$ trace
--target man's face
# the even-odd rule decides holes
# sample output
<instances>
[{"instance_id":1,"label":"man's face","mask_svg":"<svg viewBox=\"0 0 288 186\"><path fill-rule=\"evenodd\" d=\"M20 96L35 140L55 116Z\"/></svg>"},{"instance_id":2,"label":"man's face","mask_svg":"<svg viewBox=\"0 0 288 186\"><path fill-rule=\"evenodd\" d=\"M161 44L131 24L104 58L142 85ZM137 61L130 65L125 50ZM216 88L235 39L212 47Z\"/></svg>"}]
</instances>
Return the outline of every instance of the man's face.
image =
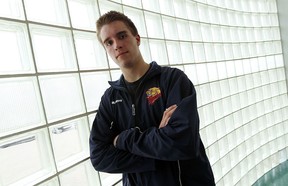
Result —
<instances>
[{"instance_id":1,"label":"man's face","mask_svg":"<svg viewBox=\"0 0 288 186\"><path fill-rule=\"evenodd\" d=\"M123 22L119 21L114 21L113 23L107 24L102 27L100 31L100 35L101 41L104 46L106 50L106 51L116 64L121 68L128 68L132 66L133 66L133 64L138 62L140 55L139 47L140 43L140 37L139 35L133 36L131 32L128 28Z\"/></svg>"}]
</instances>

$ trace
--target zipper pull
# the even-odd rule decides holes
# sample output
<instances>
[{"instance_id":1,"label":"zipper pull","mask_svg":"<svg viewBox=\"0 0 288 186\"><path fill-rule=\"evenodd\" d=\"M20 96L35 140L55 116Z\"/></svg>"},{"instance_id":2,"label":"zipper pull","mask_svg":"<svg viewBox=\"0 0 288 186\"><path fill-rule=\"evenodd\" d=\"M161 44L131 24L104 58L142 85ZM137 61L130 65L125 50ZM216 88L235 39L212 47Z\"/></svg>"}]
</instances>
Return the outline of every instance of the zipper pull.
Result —
<instances>
[{"instance_id":1,"label":"zipper pull","mask_svg":"<svg viewBox=\"0 0 288 186\"><path fill-rule=\"evenodd\" d=\"M135 116L136 115L135 110L135 106L136 105L132 104L132 115Z\"/></svg>"}]
</instances>

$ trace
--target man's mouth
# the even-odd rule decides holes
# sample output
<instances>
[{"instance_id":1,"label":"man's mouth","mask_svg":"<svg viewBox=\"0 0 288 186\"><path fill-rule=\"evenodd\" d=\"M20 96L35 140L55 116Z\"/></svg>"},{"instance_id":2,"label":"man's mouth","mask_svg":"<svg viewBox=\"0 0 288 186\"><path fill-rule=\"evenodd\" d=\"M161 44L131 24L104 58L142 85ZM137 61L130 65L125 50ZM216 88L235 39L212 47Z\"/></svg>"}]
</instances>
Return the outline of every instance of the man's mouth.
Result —
<instances>
[{"instance_id":1,"label":"man's mouth","mask_svg":"<svg viewBox=\"0 0 288 186\"><path fill-rule=\"evenodd\" d=\"M128 51L124 52L122 52L117 55L116 58L117 60L118 58L119 57L124 54L128 53Z\"/></svg>"}]
</instances>

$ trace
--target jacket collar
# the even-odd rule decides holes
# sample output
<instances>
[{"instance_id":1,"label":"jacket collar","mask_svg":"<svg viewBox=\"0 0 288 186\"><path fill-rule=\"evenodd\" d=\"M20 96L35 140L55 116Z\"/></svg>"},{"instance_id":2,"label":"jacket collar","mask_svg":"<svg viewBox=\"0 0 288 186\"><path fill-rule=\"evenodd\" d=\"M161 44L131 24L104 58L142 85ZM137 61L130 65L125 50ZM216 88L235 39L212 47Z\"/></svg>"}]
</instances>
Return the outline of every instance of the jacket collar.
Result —
<instances>
[{"instance_id":1,"label":"jacket collar","mask_svg":"<svg viewBox=\"0 0 288 186\"><path fill-rule=\"evenodd\" d=\"M144 82L161 73L161 66L160 66L154 61L153 61L150 63L151 67L149 71L148 71L144 79L143 78L143 82ZM123 73L118 80L114 81L108 81L108 82L111 86L112 87L118 89L126 89L125 82L124 83L124 78Z\"/></svg>"}]
</instances>

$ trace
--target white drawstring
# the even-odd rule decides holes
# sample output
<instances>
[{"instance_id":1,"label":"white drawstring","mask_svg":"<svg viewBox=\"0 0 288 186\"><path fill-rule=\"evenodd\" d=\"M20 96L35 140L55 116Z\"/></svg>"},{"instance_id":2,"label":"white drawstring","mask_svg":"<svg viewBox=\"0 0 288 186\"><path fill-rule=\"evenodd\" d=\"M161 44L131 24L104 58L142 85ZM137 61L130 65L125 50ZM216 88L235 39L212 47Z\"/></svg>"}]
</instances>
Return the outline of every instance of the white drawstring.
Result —
<instances>
[{"instance_id":1,"label":"white drawstring","mask_svg":"<svg viewBox=\"0 0 288 186\"><path fill-rule=\"evenodd\" d=\"M178 165L179 175L179 180L180 186L182 186L181 175L181 169L179 160L177 161Z\"/></svg>"}]
</instances>

